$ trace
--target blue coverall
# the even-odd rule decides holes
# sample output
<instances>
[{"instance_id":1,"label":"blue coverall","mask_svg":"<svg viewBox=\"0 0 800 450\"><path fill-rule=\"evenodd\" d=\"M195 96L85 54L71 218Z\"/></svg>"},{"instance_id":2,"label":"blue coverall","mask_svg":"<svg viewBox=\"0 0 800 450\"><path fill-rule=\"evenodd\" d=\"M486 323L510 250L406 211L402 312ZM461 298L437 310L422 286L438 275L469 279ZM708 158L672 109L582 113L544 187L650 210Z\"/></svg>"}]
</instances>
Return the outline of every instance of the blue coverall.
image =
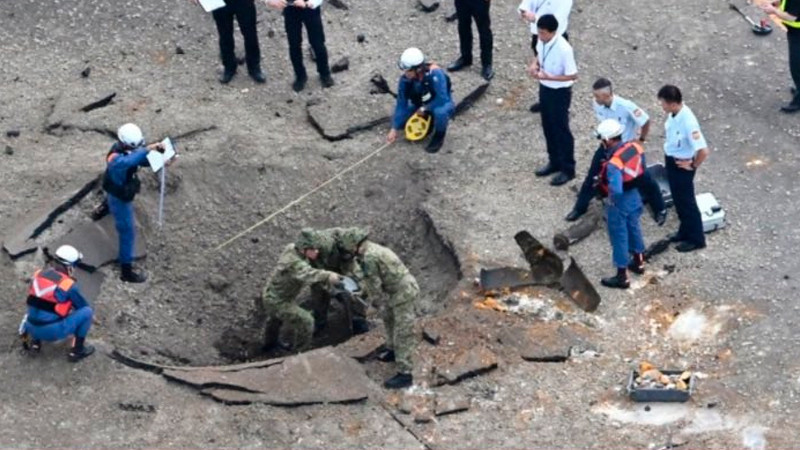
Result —
<instances>
[{"instance_id":1,"label":"blue coverall","mask_svg":"<svg viewBox=\"0 0 800 450\"><path fill-rule=\"evenodd\" d=\"M118 263L123 264L131 264L133 260L135 237L135 224L133 202L125 202L109 193L107 197L110 211L113 216L119 240L119 250ZM122 186L125 182L127 173L132 167L149 166L147 159L148 150L143 147L127 154L119 154L108 163L108 173L113 183Z\"/></svg>"},{"instance_id":2,"label":"blue coverall","mask_svg":"<svg viewBox=\"0 0 800 450\"><path fill-rule=\"evenodd\" d=\"M58 341L73 335L78 338L85 338L88 334L92 323L93 311L86 300L82 295L76 282L67 292L57 287L54 294L59 303L71 301L73 310L63 319L55 313L28 306L27 315L27 320L24 326L26 331L35 339L45 341ZM46 325L36 325L32 323L44 324Z\"/></svg>"},{"instance_id":3,"label":"blue coverall","mask_svg":"<svg viewBox=\"0 0 800 450\"><path fill-rule=\"evenodd\" d=\"M638 189L634 188L624 191L623 186L623 174L615 165L608 164L606 173L608 180L609 196L606 202L606 211L609 237L612 247L612 259L615 267L619 269L627 268L630 261L630 253L641 253L645 251L645 246L641 230L640 222L643 206L641 197ZM608 150L607 155L609 158L622 144ZM646 167L644 155L642 155L641 166Z\"/></svg>"},{"instance_id":4,"label":"blue coverall","mask_svg":"<svg viewBox=\"0 0 800 450\"><path fill-rule=\"evenodd\" d=\"M415 78L410 80L404 75L400 77L398 88L397 101L392 123L392 127L397 130L404 129L406 122L422 105L433 115L434 130L438 132L446 131L450 118L454 115L455 106L448 88L446 75L441 68L431 68L424 76L422 80ZM427 83L433 92L433 99L427 104L415 104L409 96L409 90L421 98L425 93Z\"/></svg>"}]
</instances>

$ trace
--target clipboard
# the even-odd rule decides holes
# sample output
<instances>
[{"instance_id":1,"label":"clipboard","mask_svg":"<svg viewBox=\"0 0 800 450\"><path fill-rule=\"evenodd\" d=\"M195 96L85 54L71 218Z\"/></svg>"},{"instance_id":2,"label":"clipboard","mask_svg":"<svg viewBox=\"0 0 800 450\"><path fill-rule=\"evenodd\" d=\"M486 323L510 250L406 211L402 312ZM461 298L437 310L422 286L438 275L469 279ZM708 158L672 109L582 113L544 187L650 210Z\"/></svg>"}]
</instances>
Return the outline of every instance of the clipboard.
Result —
<instances>
[{"instance_id":1,"label":"clipboard","mask_svg":"<svg viewBox=\"0 0 800 450\"><path fill-rule=\"evenodd\" d=\"M224 0L199 0L200 4L206 12L211 12L226 6Z\"/></svg>"},{"instance_id":2,"label":"clipboard","mask_svg":"<svg viewBox=\"0 0 800 450\"><path fill-rule=\"evenodd\" d=\"M147 159L153 172L157 172L163 168L166 162L170 160L176 156L176 152L170 138L165 138L161 143L164 147L165 150L163 154L154 150L149 151L147 155Z\"/></svg>"}]
</instances>

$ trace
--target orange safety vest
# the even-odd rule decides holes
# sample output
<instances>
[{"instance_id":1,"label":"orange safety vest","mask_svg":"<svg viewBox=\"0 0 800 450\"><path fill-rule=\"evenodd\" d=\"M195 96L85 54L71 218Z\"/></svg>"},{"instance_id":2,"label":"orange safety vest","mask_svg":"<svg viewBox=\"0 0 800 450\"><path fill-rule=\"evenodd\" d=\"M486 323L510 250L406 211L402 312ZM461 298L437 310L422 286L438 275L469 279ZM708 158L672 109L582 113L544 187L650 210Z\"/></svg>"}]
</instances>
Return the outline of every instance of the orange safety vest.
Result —
<instances>
[{"instance_id":1,"label":"orange safety vest","mask_svg":"<svg viewBox=\"0 0 800 450\"><path fill-rule=\"evenodd\" d=\"M634 187L634 181L643 175L645 171L642 161L642 157L644 150L640 144L632 142L628 142L616 150L609 159L603 162L600 173L598 188L602 197L607 197L609 193L607 170L609 164L613 165L621 171L623 176L623 187L626 191Z\"/></svg>"},{"instance_id":2,"label":"orange safety vest","mask_svg":"<svg viewBox=\"0 0 800 450\"><path fill-rule=\"evenodd\" d=\"M43 270L39 270L35 272L28 293L27 305L34 308L54 313L63 318L67 316L72 308L72 301L59 302L55 295L56 289L60 289L66 292L74 285L75 281L67 275L59 272L54 269Z\"/></svg>"}]
</instances>

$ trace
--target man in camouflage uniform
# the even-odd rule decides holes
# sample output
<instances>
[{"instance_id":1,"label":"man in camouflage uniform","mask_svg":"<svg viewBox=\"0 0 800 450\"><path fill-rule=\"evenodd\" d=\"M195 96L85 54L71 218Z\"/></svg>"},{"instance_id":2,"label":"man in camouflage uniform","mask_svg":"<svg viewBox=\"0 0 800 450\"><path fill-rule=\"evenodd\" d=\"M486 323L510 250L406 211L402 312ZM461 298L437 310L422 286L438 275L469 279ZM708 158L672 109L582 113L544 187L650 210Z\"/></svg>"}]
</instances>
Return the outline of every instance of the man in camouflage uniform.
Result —
<instances>
[{"instance_id":1,"label":"man in camouflage uniform","mask_svg":"<svg viewBox=\"0 0 800 450\"><path fill-rule=\"evenodd\" d=\"M309 263L315 268L332 271L343 275L352 263L354 256L353 251L347 251L342 246L342 236L358 232L362 229L356 228L336 228L317 230L309 230L309 235L319 252L319 256ZM327 321L331 297L331 291L328 285L320 283L311 284L311 302L315 323L315 332L327 326ZM352 315L352 330L355 335L369 331L369 326L365 316L367 312L361 302L352 302L345 306L349 308Z\"/></svg>"},{"instance_id":2,"label":"man in camouflage uniform","mask_svg":"<svg viewBox=\"0 0 800 450\"><path fill-rule=\"evenodd\" d=\"M419 294L419 288L415 279L397 255L390 249L367 240L368 231L360 228L347 229L341 236L341 249L346 254L353 254L354 258L345 273L355 279L372 303L379 298L384 298L383 317L386 334L386 351L380 358L385 361L396 361L398 373L383 384L386 388L396 389L409 386L413 383L412 372L412 354L416 346L416 338L414 334L415 311L414 306Z\"/></svg>"},{"instance_id":3,"label":"man in camouflage uniform","mask_svg":"<svg viewBox=\"0 0 800 450\"><path fill-rule=\"evenodd\" d=\"M314 316L294 302L305 285L335 285L341 282L340 275L332 271L316 268L311 265L320 257L319 245L315 240L313 230L303 229L296 243L286 245L268 284L263 291L262 304L267 323L267 345L272 344L276 340L285 344L289 342L295 351L304 351L311 345L314 331Z\"/></svg>"}]
</instances>

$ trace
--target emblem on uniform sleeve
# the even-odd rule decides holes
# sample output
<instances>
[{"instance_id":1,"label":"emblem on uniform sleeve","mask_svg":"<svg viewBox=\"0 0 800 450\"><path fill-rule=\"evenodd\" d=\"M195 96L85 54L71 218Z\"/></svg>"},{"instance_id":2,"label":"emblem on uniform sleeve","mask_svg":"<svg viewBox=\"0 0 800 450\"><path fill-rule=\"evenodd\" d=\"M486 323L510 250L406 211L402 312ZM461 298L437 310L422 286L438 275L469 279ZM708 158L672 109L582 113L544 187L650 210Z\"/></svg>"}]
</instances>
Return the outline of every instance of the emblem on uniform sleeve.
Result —
<instances>
[{"instance_id":1,"label":"emblem on uniform sleeve","mask_svg":"<svg viewBox=\"0 0 800 450\"><path fill-rule=\"evenodd\" d=\"M695 140L700 140L701 138L701 134L699 130L696 130L692 132L692 138Z\"/></svg>"},{"instance_id":2,"label":"emblem on uniform sleeve","mask_svg":"<svg viewBox=\"0 0 800 450\"><path fill-rule=\"evenodd\" d=\"M634 116L637 117L637 118L642 116L643 112L640 108L637 108L634 112Z\"/></svg>"}]
</instances>

